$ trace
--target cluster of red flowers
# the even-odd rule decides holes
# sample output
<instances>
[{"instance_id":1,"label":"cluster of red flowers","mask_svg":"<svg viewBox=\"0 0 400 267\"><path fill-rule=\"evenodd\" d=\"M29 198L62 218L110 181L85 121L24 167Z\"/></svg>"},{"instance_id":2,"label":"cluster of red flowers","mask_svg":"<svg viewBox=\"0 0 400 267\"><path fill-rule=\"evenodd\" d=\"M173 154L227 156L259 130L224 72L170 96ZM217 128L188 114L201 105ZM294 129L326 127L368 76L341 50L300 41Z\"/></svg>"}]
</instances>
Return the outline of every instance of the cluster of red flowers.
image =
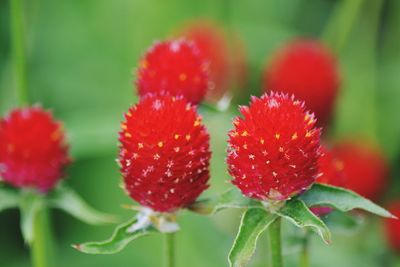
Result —
<instances>
[{"instance_id":1,"label":"cluster of red flowers","mask_svg":"<svg viewBox=\"0 0 400 267\"><path fill-rule=\"evenodd\" d=\"M321 129L315 125L326 125L333 111L339 84L339 75L334 57L321 43L311 40L296 40L277 52L264 72L264 91L276 90L282 93L267 92L259 98L253 97L249 106L240 107L240 115L233 120L233 129L229 132L227 165L234 184L248 197L263 201L284 201L307 190L316 182L349 188L370 199L379 200L387 182L388 167L381 152L362 144L344 142L337 144L330 150L320 144ZM210 158L209 135L196 108L207 96L211 99L220 99L232 85L232 76L238 85L245 79L244 54L239 52L237 57L231 59L228 53L234 46L237 52L243 50L237 41L231 47L215 25L194 23L180 32L188 39L171 40L157 43L148 50L139 63L136 84L140 101L128 110L121 125L119 162L127 194L141 204L159 212L172 212L190 205L208 187ZM70 161L63 131L60 123L54 120L51 114L38 107L29 107L15 110L0 120L0 177L4 182L17 187L33 187L44 193L52 189L63 176L63 170ZM390 242L396 249L400 250L399 222L387 221L387 229ZM319 215L329 212L330 208L318 207L313 210ZM392 210L398 215L399 205L394 203Z\"/></svg>"}]
</instances>

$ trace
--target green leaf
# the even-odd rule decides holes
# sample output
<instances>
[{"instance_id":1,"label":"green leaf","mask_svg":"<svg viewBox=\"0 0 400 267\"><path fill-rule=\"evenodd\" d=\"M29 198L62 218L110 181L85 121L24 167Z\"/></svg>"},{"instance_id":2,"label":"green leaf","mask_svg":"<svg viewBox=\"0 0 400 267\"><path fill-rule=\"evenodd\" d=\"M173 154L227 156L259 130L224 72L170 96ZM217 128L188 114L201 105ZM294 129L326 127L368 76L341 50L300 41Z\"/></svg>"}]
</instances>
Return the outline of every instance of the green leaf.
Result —
<instances>
[{"instance_id":1,"label":"green leaf","mask_svg":"<svg viewBox=\"0 0 400 267\"><path fill-rule=\"evenodd\" d=\"M96 210L87 204L77 193L70 189L64 186L60 186L53 192L49 195L48 202L49 206L60 209L71 215L76 218L88 224L99 224L110 223L115 222L115 218L111 215L100 212Z\"/></svg>"},{"instance_id":2,"label":"green leaf","mask_svg":"<svg viewBox=\"0 0 400 267\"><path fill-rule=\"evenodd\" d=\"M352 191L342 188L336 187L320 184L314 184L312 188L308 191L301 195L299 198L305 202L308 207L317 206L328 206L334 208L343 212L346 212L355 209L359 209L364 210L377 215L384 217L395 218L392 214L376 204Z\"/></svg>"},{"instance_id":3,"label":"green leaf","mask_svg":"<svg viewBox=\"0 0 400 267\"><path fill-rule=\"evenodd\" d=\"M19 202L20 208L21 217L20 224L21 230L24 241L28 244L32 244L34 237L34 221L37 214L43 207L44 205L43 197L35 192L31 191L21 191L20 204Z\"/></svg>"},{"instance_id":4,"label":"green leaf","mask_svg":"<svg viewBox=\"0 0 400 267\"><path fill-rule=\"evenodd\" d=\"M319 218L311 211L309 209L304 202L298 199L291 199L293 200L287 201L286 205L277 212L277 214L287 219L293 223L297 226L301 228L309 228L316 233L323 239L325 243L329 244L331 241L331 235L330 231L323 221Z\"/></svg>"},{"instance_id":5,"label":"green leaf","mask_svg":"<svg viewBox=\"0 0 400 267\"><path fill-rule=\"evenodd\" d=\"M19 196L17 192L16 191L9 188L3 187L0 186L0 212L7 209L13 208L17 208L19 204Z\"/></svg>"},{"instance_id":6,"label":"green leaf","mask_svg":"<svg viewBox=\"0 0 400 267\"><path fill-rule=\"evenodd\" d=\"M277 217L277 215L269 213L266 210L258 208L250 208L244 212L239 229L239 231L237 235L232 248L229 255L229 260L230 266L235 267L241 267L246 265L254 253L256 248L257 239Z\"/></svg>"},{"instance_id":7,"label":"green leaf","mask_svg":"<svg viewBox=\"0 0 400 267\"><path fill-rule=\"evenodd\" d=\"M244 208L259 207L263 207L260 203L256 201L243 196L241 192L235 188L234 188L216 197L202 200L198 201L194 203L188 207L191 211L202 214L207 215L211 215L223 209L230 208Z\"/></svg>"},{"instance_id":8,"label":"green leaf","mask_svg":"<svg viewBox=\"0 0 400 267\"><path fill-rule=\"evenodd\" d=\"M360 229L363 223L363 219L357 216L347 213L335 210L326 215L321 217L321 218L331 231L335 232L339 232L349 234L353 233Z\"/></svg>"},{"instance_id":9,"label":"green leaf","mask_svg":"<svg viewBox=\"0 0 400 267\"><path fill-rule=\"evenodd\" d=\"M137 222L136 217L127 222L120 225L116 227L111 237L107 240L100 242L88 242L86 243L73 245L74 248L84 253L93 254L112 254L116 253L120 251L127 245L132 241L140 237L156 231L154 227L150 226L143 228L141 228L133 232L128 232L127 229Z\"/></svg>"}]
</instances>

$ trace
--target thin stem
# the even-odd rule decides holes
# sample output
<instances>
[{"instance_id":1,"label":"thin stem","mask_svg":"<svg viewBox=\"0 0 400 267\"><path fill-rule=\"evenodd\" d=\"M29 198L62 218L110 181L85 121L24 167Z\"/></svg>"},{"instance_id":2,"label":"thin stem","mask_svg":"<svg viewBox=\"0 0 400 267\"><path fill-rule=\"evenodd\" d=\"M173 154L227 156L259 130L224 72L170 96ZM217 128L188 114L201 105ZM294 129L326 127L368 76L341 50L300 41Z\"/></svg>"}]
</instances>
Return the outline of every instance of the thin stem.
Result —
<instances>
[{"instance_id":1,"label":"thin stem","mask_svg":"<svg viewBox=\"0 0 400 267\"><path fill-rule=\"evenodd\" d=\"M270 267L282 267L283 265L282 257L281 240L281 218L279 217L270 225L268 229L269 235L269 246L270 254L269 254L271 259L270 263Z\"/></svg>"},{"instance_id":2,"label":"thin stem","mask_svg":"<svg viewBox=\"0 0 400 267\"><path fill-rule=\"evenodd\" d=\"M174 267L175 265L175 234L173 233L165 233L165 266L168 267Z\"/></svg>"},{"instance_id":3,"label":"thin stem","mask_svg":"<svg viewBox=\"0 0 400 267\"><path fill-rule=\"evenodd\" d=\"M23 0L10 0L10 35L12 52L15 75L16 83L16 89L18 100L20 105L24 105L28 104L28 95L26 75L25 41L24 21L23 10Z\"/></svg>"},{"instance_id":4,"label":"thin stem","mask_svg":"<svg viewBox=\"0 0 400 267\"><path fill-rule=\"evenodd\" d=\"M34 238L33 242L31 246L31 253L32 263L33 267L53 267L52 248L52 241L50 227L48 210L43 205L40 210L38 210L36 214L34 219L33 234Z\"/></svg>"},{"instance_id":5,"label":"thin stem","mask_svg":"<svg viewBox=\"0 0 400 267\"><path fill-rule=\"evenodd\" d=\"M302 247L300 254L300 262L299 266L302 267L308 267L310 266L309 259L309 236L307 232L303 238L303 242Z\"/></svg>"}]
</instances>

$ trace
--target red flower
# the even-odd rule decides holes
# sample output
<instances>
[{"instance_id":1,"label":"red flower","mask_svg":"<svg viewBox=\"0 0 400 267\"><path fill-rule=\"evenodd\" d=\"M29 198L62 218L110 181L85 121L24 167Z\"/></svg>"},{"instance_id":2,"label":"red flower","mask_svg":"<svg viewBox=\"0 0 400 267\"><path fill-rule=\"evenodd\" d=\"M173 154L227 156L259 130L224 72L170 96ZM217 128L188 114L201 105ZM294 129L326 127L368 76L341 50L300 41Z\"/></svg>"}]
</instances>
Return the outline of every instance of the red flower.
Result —
<instances>
[{"instance_id":1,"label":"red flower","mask_svg":"<svg viewBox=\"0 0 400 267\"><path fill-rule=\"evenodd\" d=\"M157 43L148 50L141 62L138 71L137 84L139 95L143 96L149 93L167 93L176 96L184 96L186 99L194 104L200 103L203 99L209 88L208 65L206 60L200 55L199 51L192 42L181 40L174 40Z\"/></svg>"},{"instance_id":2,"label":"red flower","mask_svg":"<svg viewBox=\"0 0 400 267\"><path fill-rule=\"evenodd\" d=\"M143 97L139 104L130 108L125 117L120 134L120 155L119 160L126 190L131 197L142 205L160 212L171 212L190 204L208 187L210 154L209 147L209 136L206 129L201 122L201 118L197 113L195 108L182 98L164 95Z\"/></svg>"},{"instance_id":3,"label":"red flower","mask_svg":"<svg viewBox=\"0 0 400 267\"><path fill-rule=\"evenodd\" d=\"M318 163L320 174L316 181L316 182L329 185L340 187L344 187L346 183L345 182L345 178L343 172L343 164L340 160L335 157L336 156L323 145L321 148L321 155L319 159Z\"/></svg>"},{"instance_id":4,"label":"red flower","mask_svg":"<svg viewBox=\"0 0 400 267\"><path fill-rule=\"evenodd\" d=\"M333 152L337 157L337 158L343 162L343 171L346 181L346 187L358 193L363 196L372 200L378 200L384 191L387 182L388 166L381 151L367 143L345 141L338 144L333 148Z\"/></svg>"},{"instance_id":5,"label":"red flower","mask_svg":"<svg viewBox=\"0 0 400 267\"><path fill-rule=\"evenodd\" d=\"M291 94L305 101L307 107L313 112L315 112L319 124L323 125L328 121L333 111L339 84L339 76L334 56L330 52L330 51L319 42L314 40L297 40L290 43L280 50L274 55L263 76L264 90L279 90Z\"/></svg>"},{"instance_id":6,"label":"red flower","mask_svg":"<svg viewBox=\"0 0 400 267\"><path fill-rule=\"evenodd\" d=\"M304 103L281 93L264 94L261 98L253 97L249 107L245 106L240 108L243 118L237 117L234 121L234 129L229 132L228 164L229 172L233 177L233 183L241 190L244 195L261 200L285 200L308 189L314 182L318 174L317 162L319 158L320 138L320 129L315 127L315 120L313 115L305 111Z\"/></svg>"},{"instance_id":7,"label":"red flower","mask_svg":"<svg viewBox=\"0 0 400 267\"><path fill-rule=\"evenodd\" d=\"M70 161L68 154L68 148L66 144L62 126L59 121L55 121L51 114L40 107L29 107L13 110L6 116L0 119L0 176L5 182L17 187L33 187L42 192L46 192L55 187L57 183L63 176L63 169Z\"/></svg>"},{"instance_id":8,"label":"red flower","mask_svg":"<svg viewBox=\"0 0 400 267\"><path fill-rule=\"evenodd\" d=\"M207 96L212 100L219 100L229 88L230 84L230 59L229 46L225 39L225 35L222 29L221 29L215 24L209 21L195 21L187 26L183 31L182 35L194 42L199 49L203 57L209 60L210 66L210 79L212 83L212 87Z\"/></svg>"},{"instance_id":9,"label":"red flower","mask_svg":"<svg viewBox=\"0 0 400 267\"><path fill-rule=\"evenodd\" d=\"M345 178L343 172L343 163L335 157L333 153L324 146L321 146L321 155L318 161L319 174L320 176L315 181L319 183L340 187L345 187ZM322 207L313 207L312 210L314 213L320 216L330 213L332 209L328 207Z\"/></svg>"},{"instance_id":10,"label":"red flower","mask_svg":"<svg viewBox=\"0 0 400 267\"><path fill-rule=\"evenodd\" d=\"M400 253L400 220L396 219L388 218L386 219L385 220L385 230L387 238L387 239L393 250L394 250L399 253ZM388 210L395 216L399 218L400 218L400 201L398 200L396 201L391 203L389 206Z\"/></svg>"}]
</instances>

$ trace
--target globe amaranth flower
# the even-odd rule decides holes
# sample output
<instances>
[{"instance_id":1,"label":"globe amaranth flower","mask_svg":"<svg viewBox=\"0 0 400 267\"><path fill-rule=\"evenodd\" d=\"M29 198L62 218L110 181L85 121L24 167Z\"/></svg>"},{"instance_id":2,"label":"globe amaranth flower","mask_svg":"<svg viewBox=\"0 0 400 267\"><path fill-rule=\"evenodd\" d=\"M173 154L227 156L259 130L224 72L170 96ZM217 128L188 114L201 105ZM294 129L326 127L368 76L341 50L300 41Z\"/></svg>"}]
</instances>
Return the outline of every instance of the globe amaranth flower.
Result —
<instances>
[{"instance_id":1,"label":"globe amaranth flower","mask_svg":"<svg viewBox=\"0 0 400 267\"><path fill-rule=\"evenodd\" d=\"M339 75L336 63L335 58L327 48L319 41L307 39L300 39L289 43L275 53L266 68L263 75L263 87L265 91L274 90L282 91L294 95L305 102L306 106L315 114L318 120L318 124L323 125L327 123L332 114L339 86Z\"/></svg>"},{"instance_id":2,"label":"globe amaranth flower","mask_svg":"<svg viewBox=\"0 0 400 267\"><path fill-rule=\"evenodd\" d=\"M167 95L149 95L141 99L138 104L130 108L125 117L120 134L120 150L119 161L127 193L135 200L144 206L158 212L172 212L180 208L185 207L195 201L198 196L208 187L209 173L209 162L211 153L209 149L209 135L194 107L182 97L174 97Z\"/></svg>"},{"instance_id":3,"label":"globe amaranth flower","mask_svg":"<svg viewBox=\"0 0 400 267\"><path fill-rule=\"evenodd\" d=\"M400 220L391 218L386 218L385 221L385 229L386 237L390 246L395 252L400 253ZM392 214L399 218L400 218L400 200L396 200L389 204L388 209Z\"/></svg>"},{"instance_id":4,"label":"globe amaranth flower","mask_svg":"<svg viewBox=\"0 0 400 267\"><path fill-rule=\"evenodd\" d=\"M318 174L318 160L320 156L320 129L315 127L316 120L313 115L305 110L304 103L282 93L265 94L260 98L253 97L250 106L244 106L240 108L242 116L234 119L234 129L229 132L229 143L227 160L229 173L233 176L233 183L248 197L266 201L278 201L285 200L306 190L313 184Z\"/></svg>"},{"instance_id":5,"label":"globe amaranth flower","mask_svg":"<svg viewBox=\"0 0 400 267\"><path fill-rule=\"evenodd\" d=\"M321 155L318 161L319 175L315 182L319 183L334 186L341 187L345 187L346 183L345 178L343 171L343 163L338 159L335 156L326 146L321 146ZM322 207L316 207L310 208L314 213L320 216L325 215L331 212L332 208L320 206Z\"/></svg>"},{"instance_id":6,"label":"globe amaranth flower","mask_svg":"<svg viewBox=\"0 0 400 267\"><path fill-rule=\"evenodd\" d=\"M194 104L198 104L202 101L210 86L208 63L196 47L193 42L182 40L173 40L156 43L149 49L140 62L137 74L137 79L136 83L139 95L144 96L149 93L156 94L160 94L167 93L174 96L183 96L189 101Z\"/></svg>"},{"instance_id":7,"label":"globe amaranth flower","mask_svg":"<svg viewBox=\"0 0 400 267\"><path fill-rule=\"evenodd\" d=\"M36 106L32 107L26 107L13 110L7 115L0 119L0 177L7 183L16 187L32 187L42 192L46 192L55 187L57 183L63 176L63 170L70 161L68 154L68 147L65 142L65 138L63 128L60 122L56 121L49 112L44 110L41 107Z\"/></svg>"},{"instance_id":8,"label":"globe amaranth flower","mask_svg":"<svg viewBox=\"0 0 400 267\"><path fill-rule=\"evenodd\" d=\"M343 171L346 181L346 186L347 188L356 192L365 197L375 201L378 201L384 191L388 181L388 166L382 152L376 147L370 143L361 140L355 141L345 140L333 146L333 152L336 156L343 164Z\"/></svg>"},{"instance_id":9,"label":"globe amaranth flower","mask_svg":"<svg viewBox=\"0 0 400 267\"><path fill-rule=\"evenodd\" d=\"M210 68L210 79L212 83L212 86L207 95L207 99L213 101L217 101L221 99L230 88L242 87L246 83L247 75L247 57L244 45L241 39L236 35L229 36L229 40L225 31L214 22L207 20L198 20L187 23L181 31L181 35L194 42L199 49L203 57L209 60Z\"/></svg>"}]
</instances>

